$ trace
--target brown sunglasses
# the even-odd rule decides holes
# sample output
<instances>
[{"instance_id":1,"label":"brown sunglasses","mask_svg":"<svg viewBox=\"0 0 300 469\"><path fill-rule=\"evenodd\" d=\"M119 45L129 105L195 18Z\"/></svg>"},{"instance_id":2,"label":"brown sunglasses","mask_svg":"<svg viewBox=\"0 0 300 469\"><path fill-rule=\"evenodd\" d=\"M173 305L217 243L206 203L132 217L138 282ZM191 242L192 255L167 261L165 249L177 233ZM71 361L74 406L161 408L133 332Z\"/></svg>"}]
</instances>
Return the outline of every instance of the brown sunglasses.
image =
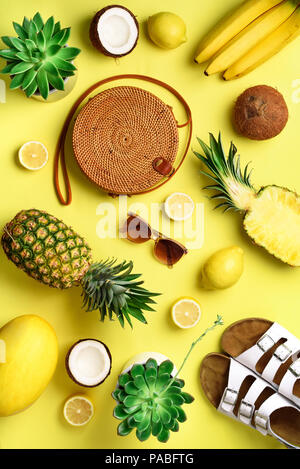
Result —
<instances>
[{"instance_id":1,"label":"brown sunglasses","mask_svg":"<svg viewBox=\"0 0 300 469\"><path fill-rule=\"evenodd\" d=\"M162 263L170 267L177 263L188 251L185 246L180 243L165 236L161 233L151 228L147 222L135 214L129 212L124 231L127 233L127 239L137 244L141 244L152 239L155 243L154 250L155 257Z\"/></svg>"}]
</instances>

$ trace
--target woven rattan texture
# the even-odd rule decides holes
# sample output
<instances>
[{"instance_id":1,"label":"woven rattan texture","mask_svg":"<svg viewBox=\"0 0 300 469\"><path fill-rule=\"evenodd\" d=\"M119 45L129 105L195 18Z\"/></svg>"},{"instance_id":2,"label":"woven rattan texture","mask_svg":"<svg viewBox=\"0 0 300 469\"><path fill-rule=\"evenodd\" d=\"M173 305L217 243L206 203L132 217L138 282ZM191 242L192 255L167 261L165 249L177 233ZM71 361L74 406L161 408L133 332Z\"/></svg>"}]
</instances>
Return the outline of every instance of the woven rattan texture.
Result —
<instances>
[{"instance_id":1,"label":"woven rattan texture","mask_svg":"<svg viewBox=\"0 0 300 469\"><path fill-rule=\"evenodd\" d=\"M155 186L164 177L152 167L153 160L158 157L166 159L173 165L178 151L179 140L177 124L171 109L161 100L151 93L140 88L128 86L120 86L103 91L91 99L80 112L75 122L73 133L73 147L75 156L80 167L87 177L105 191L117 194L132 194L141 192Z\"/></svg>"}]
</instances>

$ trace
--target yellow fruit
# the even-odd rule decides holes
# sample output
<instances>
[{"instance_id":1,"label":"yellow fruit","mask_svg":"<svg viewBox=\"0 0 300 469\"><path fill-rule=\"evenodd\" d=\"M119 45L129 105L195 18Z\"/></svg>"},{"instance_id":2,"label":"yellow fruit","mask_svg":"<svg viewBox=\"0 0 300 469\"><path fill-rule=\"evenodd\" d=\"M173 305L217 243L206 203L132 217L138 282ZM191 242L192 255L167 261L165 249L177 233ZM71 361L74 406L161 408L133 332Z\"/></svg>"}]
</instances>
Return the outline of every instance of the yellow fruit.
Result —
<instances>
[{"instance_id":1,"label":"yellow fruit","mask_svg":"<svg viewBox=\"0 0 300 469\"><path fill-rule=\"evenodd\" d=\"M175 48L179 46L186 41L186 26L183 20L177 15L173 13L169 12L161 12L149 17L147 24L148 29L148 33L152 41L158 46L164 49L171 49Z\"/></svg>"},{"instance_id":2,"label":"yellow fruit","mask_svg":"<svg viewBox=\"0 0 300 469\"><path fill-rule=\"evenodd\" d=\"M34 315L23 315L12 320L0 329L0 342L5 345L5 363L0 362L0 416L8 416L26 409L29 406L41 395L50 381L56 368L58 356L58 347L56 335L52 327L43 319Z\"/></svg>"},{"instance_id":3,"label":"yellow fruit","mask_svg":"<svg viewBox=\"0 0 300 469\"><path fill-rule=\"evenodd\" d=\"M19 160L22 165L27 169L32 170L38 170L44 167L48 160L48 152L46 148L41 142L31 141L26 143L20 148L19 153Z\"/></svg>"},{"instance_id":4,"label":"yellow fruit","mask_svg":"<svg viewBox=\"0 0 300 469\"><path fill-rule=\"evenodd\" d=\"M214 253L205 263L202 269L200 282L202 287L209 290L214 289L222 289L229 288L237 282L243 273L244 259L243 250L239 247L233 246L228 248L222 249Z\"/></svg>"},{"instance_id":5,"label":"yellow fruit","mask_svg":"<svg viewBox=\"0 0 300 469\"><path fill-rule=\"evenodd\" d=\"M228 68L241 57L248 52L257 44L271 33L292 15L296 8L297 8L296 3L290 0L286 0L277 6L263 14L235 37L214 57L206 69L205 74L208 75L224 71Z\"/></svg>"},{"instance_id":6,"label":"yellow fruit","mask_svg":"<svg viewBox=\"0 0 300 469\"><path fill-rule=\"evenodd\" d=\"M92 418L94 414L94 406L91 400L86 395L80 394L69 397L65 403L63 411L64 416L66 420L70 425L75 426L82 426L87 424Z\"/></svg>"},{"instance_id":7,"label":"yellow fruit","mask_svg":"<svg viewBox=\"0 0 300 469\"><path fill-rule=\"evenodd\" d=\"M182 221L188 219L192 215L194 208L194 203L190 196L184 193L177 192L170 195L166 200L164 205L165 211L168 217L173 220L178 221Z\"/></svg>"},{"instance_id":8,"label":"yellow fruit","mask_svg":"<svg viewBox=\"0 0 300 469\"><path fill-rule=\"evenodd\" d=\"M300 8L297 9L281 26L259 43L246 54L244 55L238 60L224 73L223 78L226 80L231 80L246 75L283 49L288 44L300 35Z\"/></svg>"},{"instance_id":9,"label":"yellow fruit","mask_svg":"<svg viewBox=\"0 0 300 469\"><path fill-rule=\"evenodd\" d=\"M199 303L195 300L191 298L182 298L177 301L173 306L171 311L173 322L179 327L184 329L190 328L194 326L199 322L201 315L201 309Z\"/></svg>"},{"instance_id":10,"label":"yellow fruit","mask_svg":"<svg viewBox=\"0 0 300 469\"><path fill-rule=\"evenodd\" d=\"M218 23L204 38L199 45L195 60L198 64L205 62L210 59L224 46L234 37L253 21L261 15L282 1L283 0L249 0L242 3L241 6L236 9L233 14L229 14Z\"/></svg>"}]
</instances>

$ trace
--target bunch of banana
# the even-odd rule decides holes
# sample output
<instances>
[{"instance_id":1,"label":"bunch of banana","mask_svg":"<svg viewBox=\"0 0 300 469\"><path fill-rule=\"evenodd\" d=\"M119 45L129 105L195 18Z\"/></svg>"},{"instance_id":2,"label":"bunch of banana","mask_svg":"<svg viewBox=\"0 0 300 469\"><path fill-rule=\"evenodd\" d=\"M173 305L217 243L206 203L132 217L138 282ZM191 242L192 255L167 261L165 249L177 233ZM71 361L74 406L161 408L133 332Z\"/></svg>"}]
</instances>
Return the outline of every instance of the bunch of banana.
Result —
<instances>
[{"instance_id":1,"label":"bunch of banana","mask_svg":"<svg viewBox=\"0 0 300 469\"><path fill-rule=\"evenodd\" d=\"M207 76L222 71L224 80L232 80L248 73L277 53L300 34L300 0L246 0L235 12L224 19L203 39L198 49L195 60L199 64L210 60L205 72Z\"/></svg>"}]
</instances>

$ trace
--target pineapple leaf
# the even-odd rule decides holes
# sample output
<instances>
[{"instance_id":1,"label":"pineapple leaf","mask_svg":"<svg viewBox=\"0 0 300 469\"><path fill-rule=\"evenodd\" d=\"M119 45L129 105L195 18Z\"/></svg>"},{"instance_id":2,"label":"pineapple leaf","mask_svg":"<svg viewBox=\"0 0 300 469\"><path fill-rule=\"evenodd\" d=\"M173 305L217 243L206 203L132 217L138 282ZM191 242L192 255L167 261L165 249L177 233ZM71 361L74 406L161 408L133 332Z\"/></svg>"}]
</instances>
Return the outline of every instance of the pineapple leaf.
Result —
<instances>
[{"instance_id":1,"label":"pineapple leaf","mask_svg":"<svg viewBox=\"0 0 300 469\"><path fill-rule=\"evenodd\" d=\"M251 202L257 193L251 183L250 179L251 171L249 173L249 165L248 163L242 173L240 159L237 155L237 150L232 141L226 158L222 144L221 134L219 133L217 140L212 134L209 134L210 146L208 146L198 137L198 141L203 151L204 155L194 151L195 156L201 160L210 172L201 171L201 173L213 180L215 184L206 186L205 189L209 189L216 190L219 194L213 195L212 198L223 198L226 202L220 204L215 208L225 207L225 210L232 208L243 211L248 210Z\"/></svg>"},{"instance_id":2,"label":"pineapple leaf","mask_svg":"<svg viewBox=\"0 0 300 469\"><path fill-rule=\"evenodd\" d=\"M88 311L99 309L102 322L108 314L110 321L116 315L122 327L124 327L125 321L132 327L132 317L144 323L147 323L142 311L145 310L152 311L153 309L148 306L148 302L155 303L150 297L156 295L143 288L136 285L142 282L134 282L141 275L137 274L131 274L133 267L133 263L124 261L116 265L116 259L107 259L91 266L85 275L82 280L83 296L83 307ZM137 290L132 293L132 285L134 285L133 290ZM137 296L136 291L142 294Z\"/></svg>"}]
</instances>

